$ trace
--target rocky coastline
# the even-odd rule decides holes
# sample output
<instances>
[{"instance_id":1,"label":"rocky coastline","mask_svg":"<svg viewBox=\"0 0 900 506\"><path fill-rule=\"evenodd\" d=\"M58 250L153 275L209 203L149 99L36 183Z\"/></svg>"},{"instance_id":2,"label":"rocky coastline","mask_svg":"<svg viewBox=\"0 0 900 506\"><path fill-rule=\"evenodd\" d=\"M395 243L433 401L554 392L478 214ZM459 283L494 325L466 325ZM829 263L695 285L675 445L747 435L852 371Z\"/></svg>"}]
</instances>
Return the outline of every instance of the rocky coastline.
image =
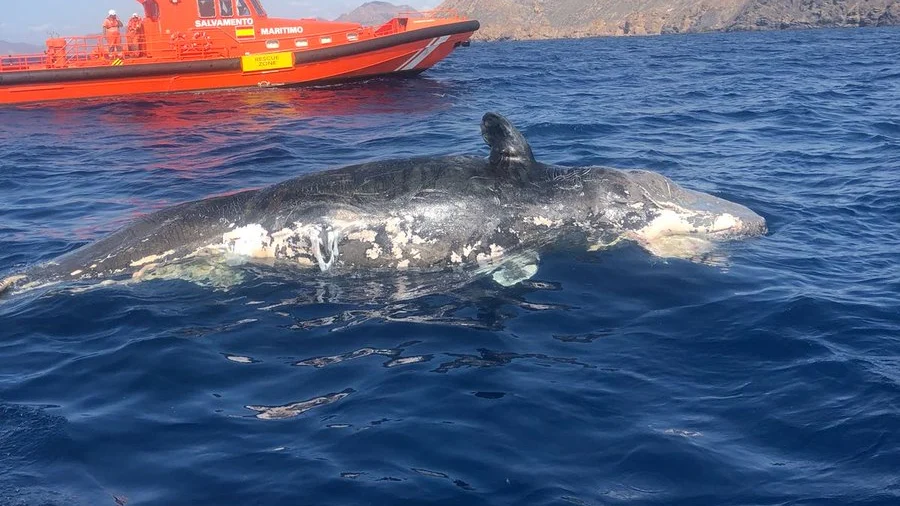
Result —
<instances>
[{"instance_id":1,"label":"rocky coastline","mask_svg":"<svg viewBox=\"0 0 900 506\"><path fill-rule=\"evenodd\" d=\"M649 0L641 3L639 9L634 8L635 2L628 0L446 0L438 8L451 9L480 21L483 26L475 36L475 40L518 40L667 34L837 27L855 27L900 25L900 0Z\"/></svg>"}]
</instances>

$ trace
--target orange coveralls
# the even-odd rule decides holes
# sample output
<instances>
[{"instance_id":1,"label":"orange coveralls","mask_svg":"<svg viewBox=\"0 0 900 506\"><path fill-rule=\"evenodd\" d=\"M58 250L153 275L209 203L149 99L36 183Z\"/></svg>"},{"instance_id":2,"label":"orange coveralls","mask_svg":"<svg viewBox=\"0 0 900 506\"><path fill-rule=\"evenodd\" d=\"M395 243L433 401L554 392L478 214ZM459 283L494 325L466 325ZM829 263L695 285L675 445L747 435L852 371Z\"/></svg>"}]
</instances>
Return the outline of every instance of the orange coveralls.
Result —
<instances>
[{"instance_id":1,"label":"orange coveralls","mask_svg":"<svg viewBox=\"0 0 900 506\"><path fill-rule=\"evenodd\" d=\"M126 30L126 38L129 54L136 56L142 56L144 51L144 31L142 19L133 17L129 21Z\"/></svg>"},{"instance_id":2,"label":"orange coveralls","mask_svg":"<svg viewBox=\"0 0 900 506\"><path fill-rule=\"evenodd\" d=\"M110 16L105 19L103 23L103 32L106 39L110 54L122 52L120 29L123 25L121 21L116 17Z\"/></svg>"}]
</instances>

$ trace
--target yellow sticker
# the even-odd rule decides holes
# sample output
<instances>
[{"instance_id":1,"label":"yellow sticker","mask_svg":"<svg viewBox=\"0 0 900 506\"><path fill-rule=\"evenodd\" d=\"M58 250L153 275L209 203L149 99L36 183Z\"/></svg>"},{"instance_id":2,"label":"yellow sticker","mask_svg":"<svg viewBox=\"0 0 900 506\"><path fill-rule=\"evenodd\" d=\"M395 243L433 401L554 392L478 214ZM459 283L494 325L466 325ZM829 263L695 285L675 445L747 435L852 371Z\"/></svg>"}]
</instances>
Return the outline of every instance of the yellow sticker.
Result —
<instances>
[{"instance_id":1,"label":"yellow sticker","mask_svg":"<svg viewBox=\"0 0 900 506\"><path fill-rule=\"evenodd\" d=\"M292 68L294 63L292 52L282 52L280 53L272 53L258 54L242 56L242 71L247 72L286 69Z\"/></svg>"}]
</instances>

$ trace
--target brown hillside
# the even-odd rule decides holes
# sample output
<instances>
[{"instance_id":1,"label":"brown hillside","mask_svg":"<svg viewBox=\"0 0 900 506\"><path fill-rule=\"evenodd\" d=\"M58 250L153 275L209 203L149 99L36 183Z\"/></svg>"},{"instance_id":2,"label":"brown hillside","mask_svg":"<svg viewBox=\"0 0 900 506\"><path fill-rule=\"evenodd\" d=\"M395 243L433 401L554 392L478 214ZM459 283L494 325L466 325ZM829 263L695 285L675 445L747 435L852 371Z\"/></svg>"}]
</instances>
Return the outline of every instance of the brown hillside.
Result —
<instances>
[{"instance_id":1,"label":"brown hillside","mask_svg":"<svg viewBox=\"0 0 900 506\"><path fill-rule=\"evenodd\" d=\"M31 44L11 42L0 40L0 55L31 54L43 52L43 47L37 45Z\"/></svg>"},{"instance_id":2,"label":"brown hillside","mask_svg":"<svg viewBox=\"0 0 900 506\"><path fill-rule=\"evenodd\" d=\"M350 12L339 17L335 21L350 22L354 22L369 26L380 26L394 17L401 12L416 12L416 9L407 5L402 5L398 6L385 1L373 1L364 4Z\"/></svg>"},{"instance_id":3,"label":"brown hillside","mask_svg":"<svg viewBox=\"0 0 900 506\"><path fill-rule=\"evenodd\" d=\"M845 26L871 26L900 24L900 0L643 0L639 2L632 0L446 0L439 7L453 9L479 20L483 27L475 36L482 40L560 38L611 35L636 35L716 31Z\"/></svg>"}]
</instances>

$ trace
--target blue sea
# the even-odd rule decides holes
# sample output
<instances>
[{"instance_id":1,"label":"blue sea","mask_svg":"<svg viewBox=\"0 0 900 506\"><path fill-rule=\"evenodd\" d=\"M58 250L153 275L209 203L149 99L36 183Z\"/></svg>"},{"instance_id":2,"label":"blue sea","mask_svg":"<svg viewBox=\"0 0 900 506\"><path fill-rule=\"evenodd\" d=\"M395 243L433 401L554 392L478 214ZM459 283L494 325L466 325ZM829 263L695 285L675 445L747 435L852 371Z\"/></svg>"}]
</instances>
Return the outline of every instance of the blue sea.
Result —
<instances>
[{"instance_id":1,"label":"blue sea","mask_svg":"<svg viewBox=\"0 0 900 506\"><path fill-rule=\"evenodd\" d=\"M472 44L417 78L307 89L229 91L0 108L0 278L95 240L143 214L185 201L271 184L299 175L360 162L427 155L484 154L478 121L487 110L503 113L522 129L540 161L561 165L651 169L687 186L744 204L768 219L768 235L725 245L711 264L659 258L628 244L597 252L556 249L546 254L534 279L506 288L481 278L396 300L328 281L262 273L225 288L172 279L83 290L62 286L0 302L0 502L3 506L230 505L898 505L900 497L900 30L885 28ZM406 279L375 279L376 289L397 294Z\"/></svg>"}]
</instances>

